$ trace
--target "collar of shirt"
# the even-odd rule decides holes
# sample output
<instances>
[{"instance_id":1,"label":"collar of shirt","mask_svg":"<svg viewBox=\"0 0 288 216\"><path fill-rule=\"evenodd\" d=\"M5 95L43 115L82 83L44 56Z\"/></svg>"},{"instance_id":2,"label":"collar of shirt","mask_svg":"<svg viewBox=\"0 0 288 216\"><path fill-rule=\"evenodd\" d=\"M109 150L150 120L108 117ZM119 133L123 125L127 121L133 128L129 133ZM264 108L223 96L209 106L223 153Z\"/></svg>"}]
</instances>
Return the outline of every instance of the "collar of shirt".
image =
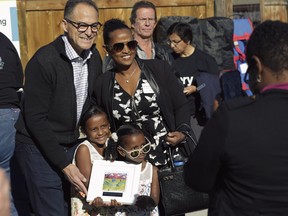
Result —
<instances>
[{"instance_id":1,"label":"collar of shirt","mask_svg":"<svg viewBox=\"0 0 288 216\"><path fill-rule=\"evenodd\" d=\"M137 48L137 54L140 59L147 59L147 56L144 50L138 45ZM155 45L153 41L152 42L152 59L155 59Z\"/></svg>"},{"instance_id":2,"label":"collar of shirt","mask_svg":"<svg viewBox=\"0 0 288 216\"><path fill-rule=\"evenodd\" d=\"M66 53L68 57L71 62L73 61L82 60L84 64L89 58L90 60L92 53L92 51L90 50L85 50L83 54L83 58L79 56L72 46L71 45L69 41L68 40L67 36L63 35L62 38L64 42L65 46Z\"/></svg>"},{"instance_id":3,"label":"collar of shirt","mask_svg":"<svg viewBox=\"0 0 288 216\"><path fill-rule=\"evenodd\" d=\"M282 83L278 84L273 84L265 86L260 92L262 93L262 92L272 89L277 89L288 90L288 83Z\"/></svg>"}]
</instances>

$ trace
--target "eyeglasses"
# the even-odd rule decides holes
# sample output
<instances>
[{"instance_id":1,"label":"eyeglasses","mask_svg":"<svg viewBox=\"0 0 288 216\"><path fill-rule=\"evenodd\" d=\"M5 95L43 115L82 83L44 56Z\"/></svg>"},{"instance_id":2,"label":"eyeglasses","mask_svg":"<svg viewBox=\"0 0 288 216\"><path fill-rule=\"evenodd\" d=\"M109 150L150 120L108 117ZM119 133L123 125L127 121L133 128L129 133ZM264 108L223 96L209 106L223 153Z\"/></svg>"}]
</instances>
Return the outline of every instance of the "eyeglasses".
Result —
<instances>
[{"instance_id":1,"label":"eyeglasses","mask_svg":"<svg viewBox=\"0 0 288 216\"><path fill-rule=\"evenodd\" d=\"M154 18L138 18L136 19L139 23L144 24L147 22L152 23L153 23L157 20Z\"/></svg>"},{"instance_id":2,"label":"eyeglasses","mask_svg":"<svg viewBox=\"0 0 288 216\"><path fill-rule=\"evenodd\" d=\"M111 46L112 45L105 45L105 46L108 50L109 51L113 51L117 53L121 52L124 49L125 45L130 49L128 50L134 51L136 48L138 44L139 43L135 40L130 41L125 43L115 43L115 44Z\"/></svg>"},{"instance_id":3,"label":"eyeglasses","mask_svg":"<svg viewBox=\"0 0 288 216\"><path fill-rule=\"evenodd\" d=\"M172 40L167 40L167 43L170 47L172 43L175 47L176 46L183 40L181 39L178 41L172 41L174 40L170 41Z\"/></svg>"},{"instance_id":4,"label":"eyeglasses","mask_svg":"<svg viewBox=\"0 0 288 216\"><path fill-rule=\"evenodd\" d=\"M151 148L151 144L149 140L145 137L145 139L147 142L147 144L146 144L139 149L132 150L130 151L126 151L123 147L119 146L119 148L120 148L124 151L132 158L137 158L142 152L146 154L147 153L149 152Z\"/></svg>"},{"instance_id":5,"label":"eyeglasses","mask_svg":"<svg viewBox=\"0 0 288 216\"><path fill-rule=\"evenodd\" d=\"M64 19L79 31L77 32L81 32L81 33L85 32L88 28L89 27L91 27L91 31L94 33L97 33L100 29L102 25L100 22L97 22L90 25L86 23L80 22L75 22L66 18Z\"/></svg>"}]
</instances>

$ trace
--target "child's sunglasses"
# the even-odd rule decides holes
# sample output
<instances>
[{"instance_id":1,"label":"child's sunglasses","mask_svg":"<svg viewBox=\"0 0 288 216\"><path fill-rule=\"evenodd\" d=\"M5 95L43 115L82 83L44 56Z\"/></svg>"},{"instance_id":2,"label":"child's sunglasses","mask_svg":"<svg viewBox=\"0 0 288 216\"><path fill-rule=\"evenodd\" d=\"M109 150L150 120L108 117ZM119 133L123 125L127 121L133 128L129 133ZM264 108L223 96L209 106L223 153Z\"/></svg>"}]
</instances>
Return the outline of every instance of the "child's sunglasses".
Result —
<instances>
[{"instance_id":1,"label":"child's sunglasses","mask_svg":"<svg viewBox=\"0 0 288 216\"><path fill-rule=\"evenodd\" d=\"M119 146L118 147L122 149L124 151L132 158L137 158L142 152L146 154L147 153L149 152L151 148L151 144L149 140L145 137L145 139L147 142L147 144L146 144L139 149L137 149L129 151L125 150L123 147Z\"/></svg>"},{"instance_id":2,"label":"child's sunglasses","mask_svg":"<svg viewBox=\"0 0 288 216\"><path fill-rule=\"evenodd\" d=\"M106 48L110 51L112 51L118 53L122 51L124 48L126 44L127 46L128 47L130 51L134 51L136 48L138 44L139 43L135 40L131 40L131 41L124 43L115 43L113 46L109 45L105 45Z\"/></svg>"}]
</instances>

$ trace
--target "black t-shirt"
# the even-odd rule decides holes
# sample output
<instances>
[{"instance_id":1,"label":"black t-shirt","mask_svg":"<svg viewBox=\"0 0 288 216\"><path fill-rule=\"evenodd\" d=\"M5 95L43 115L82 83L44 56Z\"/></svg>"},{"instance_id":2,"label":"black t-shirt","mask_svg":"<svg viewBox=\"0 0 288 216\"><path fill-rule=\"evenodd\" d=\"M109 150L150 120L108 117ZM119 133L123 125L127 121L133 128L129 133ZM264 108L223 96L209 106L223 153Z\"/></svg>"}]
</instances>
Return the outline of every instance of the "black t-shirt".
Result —
<instances>
[{"instance_id":1,"label":"black t-shirt","mask_svg":"<svg viewBox=\"0 0 288 216\"><path fill-rule=\"evenodd\" d=\"M198 73L205 72L213 74L219 75L218 65L213 57L207 54L200 50L195 48L195 50L193 54L187 57L181 57L178 55L174 55L175 61L175 68L177 71L177 75L180 79L184 87L186 87L192 85L192 84L197 86L197 84L194 78L197 72ZM189 100L191 115L194 115L196 107L195 102L195 94L192 94L186 97Z\"/></svg>"},{"instance_id":2,"label":"black t-shirt","mask_svg":"<svg viewBox=\"0 0 288 216\"><path fill-rule=\"evenodd\" d=\"M11 108L19 106L19 100L17 94L17 90L22 87L23 77L23 72L21 62L17 51L12 43L4 34L0 32L0 108Z\"/></svg>"}]
</instances>

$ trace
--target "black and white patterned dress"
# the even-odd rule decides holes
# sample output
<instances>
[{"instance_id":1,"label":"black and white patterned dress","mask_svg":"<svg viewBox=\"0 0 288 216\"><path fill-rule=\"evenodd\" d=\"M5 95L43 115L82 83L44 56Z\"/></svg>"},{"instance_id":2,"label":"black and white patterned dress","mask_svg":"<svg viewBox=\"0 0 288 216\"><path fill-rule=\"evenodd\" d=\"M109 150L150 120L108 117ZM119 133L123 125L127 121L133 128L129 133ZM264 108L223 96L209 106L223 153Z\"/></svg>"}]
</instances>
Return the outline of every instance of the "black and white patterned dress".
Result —
<instances>
[{"instance_id":1,"label":"black and white patterned dress","mask_svg":"<svg viewBox=\"0 0 288 216\"><path fill-rule=\"evenodd\" d=\"M167 161L166 152L163 145L163 141L167 131L162 118L160 108L157 103L156 99L156 95L153 91L144 74L141 72L141 78L138 83L137 88L133 96L130 95L120 86L115 79L114 86L113 115L117 128L126 123L135 123L141 127L144 133L152 143L152 148L147 156L147 160L156 166L165 165Z\"/></svg>"}]
</instances>

